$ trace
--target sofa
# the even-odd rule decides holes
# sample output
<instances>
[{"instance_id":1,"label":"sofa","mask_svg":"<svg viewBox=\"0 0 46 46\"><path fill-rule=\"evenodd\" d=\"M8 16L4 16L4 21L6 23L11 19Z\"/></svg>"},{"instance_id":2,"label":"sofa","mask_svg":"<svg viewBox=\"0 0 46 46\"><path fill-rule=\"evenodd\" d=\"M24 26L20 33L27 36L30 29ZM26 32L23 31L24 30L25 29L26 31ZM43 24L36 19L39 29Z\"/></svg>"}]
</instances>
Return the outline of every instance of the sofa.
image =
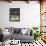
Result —
<instances>
[{"instance_id":1,"label":"sofa","mask_svg":"<svg viewBox=\"0 0 46 46\"><path fill-rule=\"evenodd\" d=\"M34 37L33 37L31 29L30 31L29 28L16 28L10 27L9 29L8 27L8 32L10 32L10 35L6 36L4 36L4 40L8 40L6 39L14 40L12 39L16 40L20 40L21 43L32 43L34 41ZM22 33L22 31L23 31L23 32ZM29 31L29 32L28 33L28 31ZM31 34L31 35L30 36L30 34Z\"/></svg>"}]
</instances>

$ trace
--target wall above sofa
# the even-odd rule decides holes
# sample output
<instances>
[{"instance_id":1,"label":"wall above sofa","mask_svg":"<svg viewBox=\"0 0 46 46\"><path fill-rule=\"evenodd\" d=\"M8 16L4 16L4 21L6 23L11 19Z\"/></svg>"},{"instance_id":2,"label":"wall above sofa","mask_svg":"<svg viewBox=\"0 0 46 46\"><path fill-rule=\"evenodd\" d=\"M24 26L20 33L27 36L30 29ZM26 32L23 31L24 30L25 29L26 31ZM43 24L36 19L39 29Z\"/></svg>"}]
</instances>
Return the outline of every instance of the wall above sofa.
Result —
<instances>
[{"instance_id":1,"label":"wall above sofa","mask_svg":"<svg viewBox=\"0 0 46 46\"><path fill-rule=\"evenodd\" d=\"M40 4L37 2L31 2L28 4L24 2L20 2L22 1L18 2L11 2L13 3L0 2L0 26L3 27L13 27L22 28L26 28L30 27L30 28L34 26L40 26ZM20 8L20 22L10 22L9 19L9 8ZM5 12L4 13L4 11L5 11Z\"/></svg>"}]
</instances>

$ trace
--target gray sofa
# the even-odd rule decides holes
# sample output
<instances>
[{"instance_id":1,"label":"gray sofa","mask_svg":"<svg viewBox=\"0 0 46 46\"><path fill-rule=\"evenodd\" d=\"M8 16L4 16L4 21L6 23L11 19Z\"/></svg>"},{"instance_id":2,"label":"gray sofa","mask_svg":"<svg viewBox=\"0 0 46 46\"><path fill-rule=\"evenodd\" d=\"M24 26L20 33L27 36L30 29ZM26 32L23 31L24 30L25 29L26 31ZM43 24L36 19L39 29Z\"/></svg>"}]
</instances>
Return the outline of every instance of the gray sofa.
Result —
<instances>
[{"instance_id":1,"label":"gray sofa","mask_svg":"<svg viewBox=\"0 0 46 46\"><path fill-rule=\"evenodd\" d=\"M24 34L21 33L21 29L23 28L9 28L9 32L12 33L8 36L4 36L4 40L10 39L11 40L15 39L16 40L20 40L21 43L29 43L34 41L34 38L31 34L31 36L27 34L22 35ZM32 34L32 30L30 33Z\"/></svg>"}]
</instances>

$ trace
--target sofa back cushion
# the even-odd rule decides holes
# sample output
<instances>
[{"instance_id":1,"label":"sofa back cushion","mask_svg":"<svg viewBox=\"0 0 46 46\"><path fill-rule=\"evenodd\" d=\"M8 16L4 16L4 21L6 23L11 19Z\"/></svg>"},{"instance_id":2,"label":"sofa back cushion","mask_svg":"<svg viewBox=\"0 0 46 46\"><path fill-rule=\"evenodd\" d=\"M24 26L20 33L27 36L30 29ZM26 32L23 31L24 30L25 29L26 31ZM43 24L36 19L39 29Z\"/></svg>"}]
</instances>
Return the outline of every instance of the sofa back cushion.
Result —
<instances>
[{"instance_id":1,"label":"sofa back cushion","mask_svg":"<svg viewBox=\"0 0 46 46\"><path fill-rule=\"evenodd\" d=\"M23 35L26 34L27 30L27 28L23 28L22 30L21 28L21 32Z\"/></svg>"},{"instance_id":2,"label":"sofa back cushion","mask_svg":"<svg viewBox=\"0 0 46 46\"><path fill-rule=\"evenodd\" d=\"M14 27L9 27L8 32L12 33L13 35L14 31Z\"/></svg>"},{"instance_id":3,"label":"sofa back cushion","mask_svg":"<svg viewBox=\"0 0 46 46\"><path fill-rule=\"evenodd\" d=\"M21 29L22 28L14 28L14 33L20 33Z\"/></svg>"}]
</instances>

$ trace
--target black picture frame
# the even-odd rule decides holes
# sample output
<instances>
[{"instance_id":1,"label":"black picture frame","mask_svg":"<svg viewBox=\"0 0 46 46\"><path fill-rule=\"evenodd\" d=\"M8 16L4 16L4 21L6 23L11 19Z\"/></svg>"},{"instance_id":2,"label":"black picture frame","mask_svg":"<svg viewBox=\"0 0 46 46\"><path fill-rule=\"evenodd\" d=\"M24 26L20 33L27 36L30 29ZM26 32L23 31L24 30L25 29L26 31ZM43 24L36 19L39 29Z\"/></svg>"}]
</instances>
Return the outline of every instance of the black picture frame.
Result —
<instances>
[{"instance_id":1,"label":"black picture frame","mask_svg":"<svg viewBox=\"0 0 46 46\"><path fill-rule=\"evenodd\" d=\"M9 20L14 22L17 21L15 22L20 21L20 8L10 8L10 13Z\"/></svg>"}]
</instances>

